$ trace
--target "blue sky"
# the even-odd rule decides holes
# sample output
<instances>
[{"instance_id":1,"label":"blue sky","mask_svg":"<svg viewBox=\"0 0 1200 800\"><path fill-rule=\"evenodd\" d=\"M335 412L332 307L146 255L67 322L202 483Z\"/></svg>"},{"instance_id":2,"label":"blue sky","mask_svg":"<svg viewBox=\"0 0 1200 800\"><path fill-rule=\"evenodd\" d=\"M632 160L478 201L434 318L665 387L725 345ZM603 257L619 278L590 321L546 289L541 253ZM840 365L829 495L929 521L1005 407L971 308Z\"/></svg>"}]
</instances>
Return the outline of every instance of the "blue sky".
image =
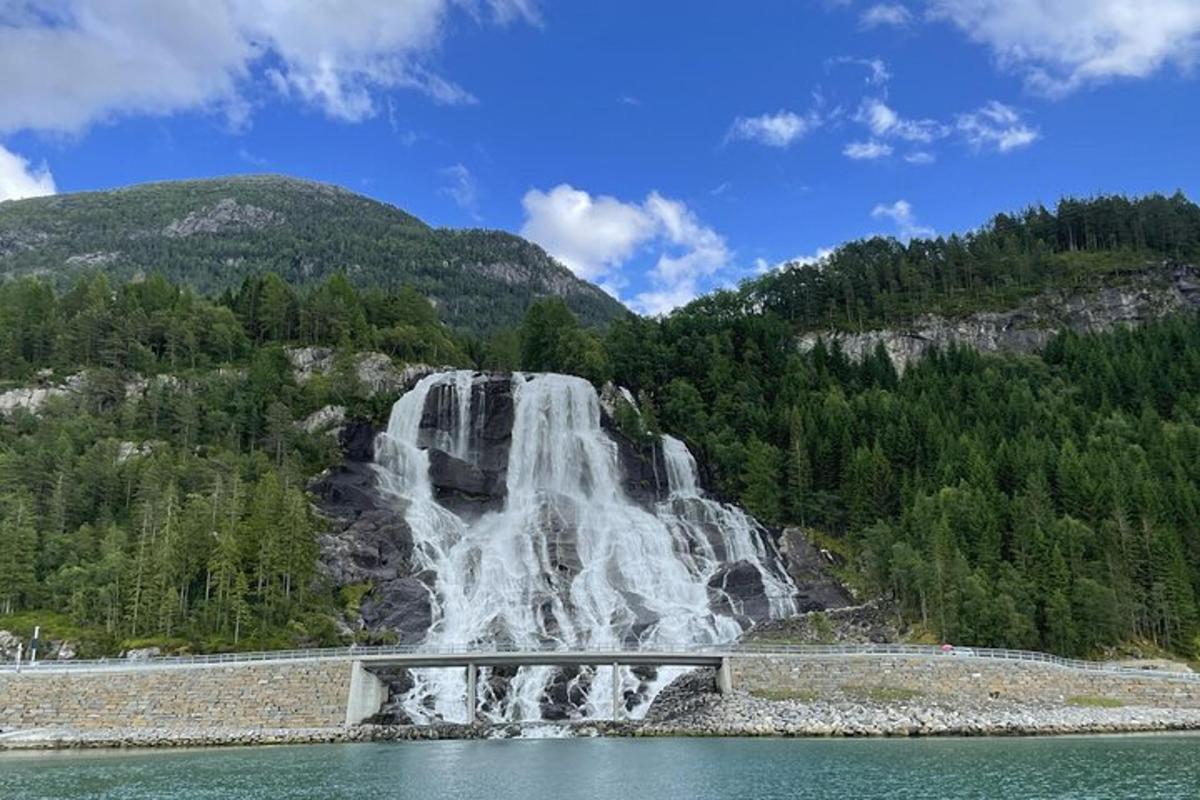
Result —
<instances>
[{"instance_id":1,"label":"blue sky","mask_svg":"<svg viewBox=\"0 0 1200 800\"><path fill-rule=\"evenodd\" d=\"M401 207L436 225L496 227L524 234L641 312L655 313L789 259L813 257L845 240L876 232L907 236L968 230L995 213L1076 193L1174 191L1200 196L1199 104L1200 4L1197 0L753 0L746 2L491 0L311 0L161 0L0 0L0 199L112 187L143 181L270 171L333 182Z\"/></svg>"}]
</instances>

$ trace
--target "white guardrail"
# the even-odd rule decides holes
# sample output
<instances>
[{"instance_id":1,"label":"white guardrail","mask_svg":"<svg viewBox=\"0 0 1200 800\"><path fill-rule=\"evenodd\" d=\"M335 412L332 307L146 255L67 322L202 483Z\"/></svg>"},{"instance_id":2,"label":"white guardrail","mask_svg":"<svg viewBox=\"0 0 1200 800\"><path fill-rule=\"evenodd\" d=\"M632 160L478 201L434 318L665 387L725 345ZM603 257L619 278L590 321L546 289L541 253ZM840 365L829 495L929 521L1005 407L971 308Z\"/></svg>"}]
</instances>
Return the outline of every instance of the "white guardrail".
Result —
<instances>
[{"instance_id":1,"label":"white guardrail","mask_svg":"<svg viewBox=\"0 0 1200 800\"><path fill-rule=\"evenodd\" d=\"M618 648L591 648L574 650L588 655L611 654L617 662L622 654L752 655L812 657L845 657L887 655L944 659L959 658L1048 664L1064 668L1124 674L1150 675L1200 682L1200 673L1144 669L1116 664L1065 658L1041 652L1008 649L901 644L856 644L800 645L761 643L732 643L728 644L690 645L647 644ZM528 654L573 652L571 648L549 643L541 645L470 645L456 646L401 645L363 646L207 654L133 659L54 660L31 663L0 662L0 672L73 671L152 669L175 666L193 666L274 662L340 660L385 660L389 656L443 656L448 659L504 653Z\"/></svg>"}]
</instances>

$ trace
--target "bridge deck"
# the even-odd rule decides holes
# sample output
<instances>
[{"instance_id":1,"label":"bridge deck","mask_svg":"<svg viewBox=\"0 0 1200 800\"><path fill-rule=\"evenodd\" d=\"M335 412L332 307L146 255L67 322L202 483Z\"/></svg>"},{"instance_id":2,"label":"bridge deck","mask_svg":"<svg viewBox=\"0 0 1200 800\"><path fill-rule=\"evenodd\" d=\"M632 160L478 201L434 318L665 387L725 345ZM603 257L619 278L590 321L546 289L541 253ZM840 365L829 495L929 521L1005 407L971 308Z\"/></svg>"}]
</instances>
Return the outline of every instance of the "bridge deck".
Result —
<instances>
[{"instance_id":1,"label":"bridge deck","mask_svg":"<svg viewBox=\"0 0 1200 800\"><path fill-rule=\"evenodd\" d=\"M933 646L901 644L870 644L808 645L731 643L722 645L654 646L608 650L559 650L548 646L542 649L465 647L434 651L423 645L400 645L234 653L164 657L141 660L112 659L64 661L42 661L35 664L0 661L0 672L24 671L51 672L119 671L206 667L305 661L331 661L360 662L367 666L439 667L549 665L649 665L718 666L728 657L785 656L808 658L850 658L881 655L917 658L942 659L946 658L1033 662L1089 671L1162 675L1183 680L1200 681L1200 673L1164 673L1108 663L1073 660L1036 652L979 648L955 648L949 651Z\"/></svg>"},{"instance_id":2,"label":"bridge deck","mask_svg":"<svg viewBox=\"0 0 1200 800\"><path fill-rule=\"evenodd\" d=\"M478 666L597 666L618 663L624 666L641 665L720 666L723 656L715 653L658 652L654 651L516 651L510 652L501 651L488 653L439 654L433 653L380 654L366 654L357 659L370 666L435 667L458 667L472 664Z\"/></svg>"}]
</instances>

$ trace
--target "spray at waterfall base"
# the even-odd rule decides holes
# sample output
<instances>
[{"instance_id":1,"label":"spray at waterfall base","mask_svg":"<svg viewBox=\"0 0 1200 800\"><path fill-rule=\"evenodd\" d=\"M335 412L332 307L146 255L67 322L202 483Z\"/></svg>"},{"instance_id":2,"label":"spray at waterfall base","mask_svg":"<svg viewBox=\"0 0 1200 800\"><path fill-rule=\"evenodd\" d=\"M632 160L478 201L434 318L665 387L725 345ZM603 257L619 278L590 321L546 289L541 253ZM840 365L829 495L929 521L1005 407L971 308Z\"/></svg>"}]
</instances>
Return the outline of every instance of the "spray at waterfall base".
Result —
<instances>
[{"instance_id":1,"label":"spray at waterfall base","mask_svg":"<svg viewBox=\"0 0 1200 800\"><path fill-rule=\"evenodd\" d=\"M627 465L632 445L609 426L595 389L583 379L553 374L494 374L452 370L427 376L395 403L386 430L376 439L374 465L378 490L412 533L411 572L428 596L429 626L418 641L435 648L475 647L593 649L714 644L732 641L753 623L795 614L795 590L769 533L740 509L707 498L699 485L695 460L681 441L665 435L650 454L655 478L649 492L630 491ZM480 670L477 717L494 723L613 718L613 668L534 667ZM411 669L406 688L393 706L414 723L466 721L464 670ZM640 718L658 692L685 668L621 668L619 716ZM437 476L446 473L487 502L463 502L463 492L448 492Z\"/></svg>"}]
</instances>

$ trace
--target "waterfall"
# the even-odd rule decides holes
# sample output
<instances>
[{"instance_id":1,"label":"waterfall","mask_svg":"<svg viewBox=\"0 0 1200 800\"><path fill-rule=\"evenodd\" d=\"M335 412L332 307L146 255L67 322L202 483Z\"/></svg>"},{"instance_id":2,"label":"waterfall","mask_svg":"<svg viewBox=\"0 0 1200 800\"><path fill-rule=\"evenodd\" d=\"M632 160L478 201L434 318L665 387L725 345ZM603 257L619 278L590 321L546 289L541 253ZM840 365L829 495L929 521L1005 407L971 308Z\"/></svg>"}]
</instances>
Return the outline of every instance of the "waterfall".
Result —
<instances>
[{"instance_id":1,"label":"waterfall","mask_svg":"<svg viewBox=\"0 0 1200 800\"><path fill-rule=\"evenodd\" d=\"M463 370L429 375L397 401L375 451L379 485L401 508L414 537L413 574L423 576L431 588L433 621L424 641L431 647L457 648L482 644L583 649L656 644L721 643L739 636L749 613L728 583L731 564L760 574L769 617L794 613L793 588L766 533L742 511L704 497L699 488L694 460L683 443L668 436L661 440L670 496L648 509L630 500L623 488L618 445L602 428L598 396L588 381L556 374L515 374L511 377L512 423L502 508L473 517L457 515L438 503L429 475L430 447L472 464L479 460L484 393L476 382L486 377ZM611 716L612 668L584 669L569 675L553 667L524 667L511 676L481 670L479 714L496 721L540 720L550 687L567 699L570 716ZM413 670L414 686L404 697L403 708L416 721L465 718L463 670ZM642 714L655 693L681 670L663 668L650 680L624 668L620 677L632 716Z\"/></svg>"}]
</instances>

